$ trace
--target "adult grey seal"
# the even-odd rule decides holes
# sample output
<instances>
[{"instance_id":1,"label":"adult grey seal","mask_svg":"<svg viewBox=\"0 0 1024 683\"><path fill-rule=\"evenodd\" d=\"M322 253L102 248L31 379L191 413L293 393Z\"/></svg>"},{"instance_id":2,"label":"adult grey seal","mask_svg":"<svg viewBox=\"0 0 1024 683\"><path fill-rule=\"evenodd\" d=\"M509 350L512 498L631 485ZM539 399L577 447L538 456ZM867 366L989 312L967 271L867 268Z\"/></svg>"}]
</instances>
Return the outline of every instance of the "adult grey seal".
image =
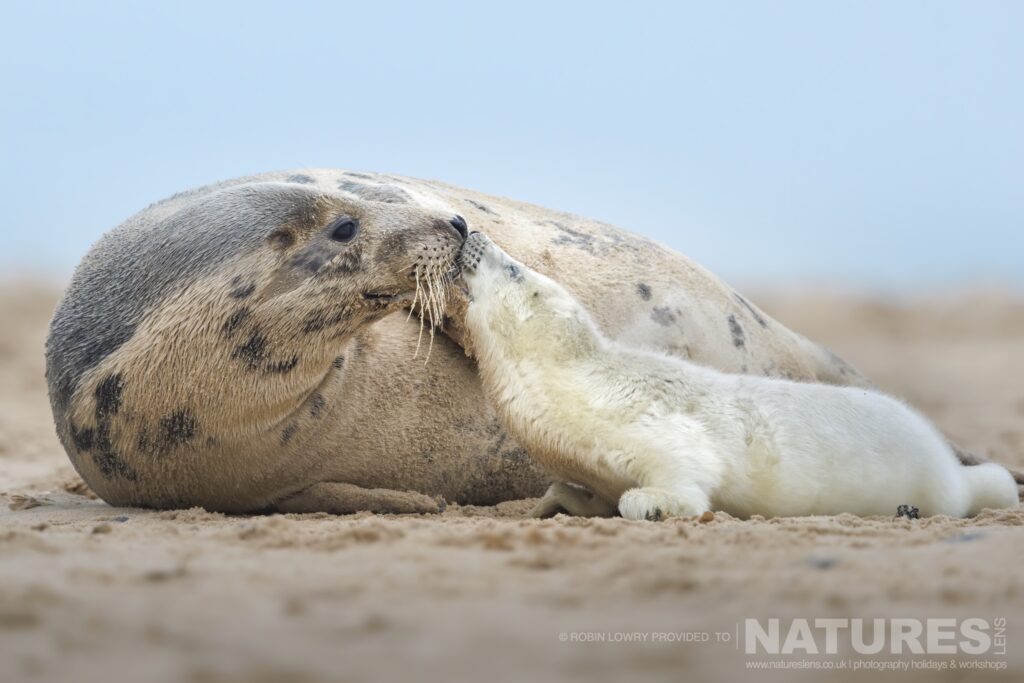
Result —
<instances>
[{"instance_id":1,"label":"adult grey seal","mask_svg":"<svg viewBox=\"0 0 1024 683\"><path fill-rule=\"evenodd\" d=\"M443 500L481 504L542 494L548 480L502 428L484 398L473 361L461 347L459 301L445 305L446 281L469 224L487 233L516 259L562 282L588 308L605 335L729 371L865 386L862 375L832 353L782 326L708 272L665 247L605 224L438 183L378 174L319 169L249 176L177 195L146 208L101 238L79 265L53 320L47 344L47 378L58 435L77 471L110 504L167 508L197 506L220 511L424 512L438 510ZM419 315L409 319L410 305L438 320L446 309L445 335L424 344Z\"/></svg>"}]
</instances>

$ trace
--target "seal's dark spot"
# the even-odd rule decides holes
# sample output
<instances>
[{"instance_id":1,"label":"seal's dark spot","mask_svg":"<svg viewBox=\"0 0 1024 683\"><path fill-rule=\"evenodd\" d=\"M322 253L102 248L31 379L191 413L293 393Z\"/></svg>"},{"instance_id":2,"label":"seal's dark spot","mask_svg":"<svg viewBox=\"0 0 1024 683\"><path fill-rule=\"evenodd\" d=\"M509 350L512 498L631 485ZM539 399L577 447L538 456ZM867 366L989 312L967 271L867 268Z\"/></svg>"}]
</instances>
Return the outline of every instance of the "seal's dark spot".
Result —
<instances>
[{"instance_id":1,"label":"seal's dark spot","mask_svg":"<svg viewBox=\"0 0 1024 683\"><path fill-rule=\"evenodd\" d=\"M514 447L501 452L500 456L503 461L505 467L519 467L528 466L532 461L527 451L521 447Z\"/></svg>"},{"instance_id":2,"label":"seal's dark spot","mask_svg":"<svg viewBox=\"0 0 1024 683\"><path fill-rule=\"evenodd\" d=\"M662 307L653 307L651 313L651 319L662 326L670 326L676 319L676 315L667 305Z\"/></svg>"},{"instance_id":3,"label":"seal's dark spot","mask_svg":"<svg viewBox=\"0 0 1024 683\"><path fill-rule=\"evenodd\" d=\"M359 243L357 242L341 251L338 255L334 256L330 264L321 271L324 275L341 275L354 273L361 268L361 263L362 253L359 247Z\"/></svg>"},{"instance_id":4,"label":"seal's dark spot","mask_svg":"<svg viewBox=\"0 0 1024 683\"><path fill-rule=\"evenodd\" d=\"M411 198L409 194L400 188L392 186L379 186L381 187L370 188L370 191L362 193L362 198L373 201L396 204L406 204L411 203Z\"/></svg>"},{"instance_id":5,"label":"seal's dark spot","mask_svg":"<svg viewBox=\"0 0 1024 683\"><path fill-rule=\"evenodd\" d=\"M73 423L69 424L73 446L80 452L93 451L92 458L101 475L108 479L118 475L133 482L136 478L136 474L115 452L111 438L111 421L121 409L124 384L121 373L116 373L106 377L97 384L94 394L96 427L79 429Z\"/></svg>"},{"instance_id":6,"label":"seal's dark spot","mask_svg":"<svg viewBox=\"0 0 1024 683\"><path fill-rule=\"evenodd\" d=\"M295 241L295 235L289 228L278 228L271 232L267 239L270 244L279 249L287 248L293 245Z\"/></svg>"},{"instance_id":7,"label":"seal's dark spot","mask_svg":"<svg viewBox=\"0 0 1024 683\"><path fill-rule=\"evenodd\" d=\"M156 449L150 437L148 430L144 427L142 427L139 432L137 438L137 450L144 453L155 453Z\"/></svg>"},{"instance_id":8,"label":"seal's dark spot","mask_svg":"<svg viewBox=\"0 0 1024 683\"><path fill-rule=\"evenodd\" d=\"M638 283L636 286L637 292L642 299L646 301L650 301L652 294L652 290L650 286L644 283Z\"/></svg>"},{"instance_id":9,"label":"seal's dark spot","mask_svg":"<svg viewBox=\"0 0 1024 683\"><path fill-rule=\"evenodd\" d=\"M100 472L104 477L109 479L115 476L119 476L130 481L137 481L137 474L112 450L108 440L105 447L100 448L93 456L93 460Z\"/></svg>"},{"instance_id":10,"label":"seal's dark spot","mask_svg":"<svg viewBox=\"0 0 1024 683\"><path fill-rule=\"evenodd\" d=\"M266 372L269 374L285 374L292 371L296 366L299 360L298 355L293 355L291 358L273 363L268 366Z\"/></svg>"},{"instance_id":11,"label":"seal's dark spot","mask_svg":"<svg viewBox=\"0 0 1024 683\"><path fill-rule=\"evenodd\" d=\"M492 209L486 205L476 201L467 198L466 202L480 211L484 213L491 214L496 214L496 212Z\"/></svg>"},{"instance_id":12,"label":"seal's dark spot","mask_svg":"<svg viewBox=\"0 0 1024 683\"><path fill-rule=\"evenodd\" d=\"M290 260L290 266L311 273L315 273L328 261L337 253L336 249L330 247L327 243L319 242L313 242Z\"/></svg>"},{"instance_id":13,"label":"seal's dark spot","mask_svg":"<svg viewBox=\"0 0 1024 683\"><path fill-rule=\"evenodd\" d=\"M355 172L345 172L345 175L352 177L369 180L373 180L374 176L363 173Z\"/></svg>"},{"instance_id":14,"label":"seal's dark spot","mask_svg":"<svg viewBox=\"0 0 1024 683\"><path fill-rule=\"evenodd\" d=\"M256 328L251 334L248 340L243 344L235 348L232 354L232 358L241 360L246 364L249 369L256 369L260 364L268 356L268 339Z\"/></svg>"},{"instance_id":15,"label":"seal's dark spot","mask_svg":"<svg viewBox=\"0 0 1024 683\"><path fill-rule=\"evenodd\" d=\"M763 327L767 327L768 323L760 313L743 297L739 293L734 293L736 300L749 311L759 325Z\"/></svg>"},{"instance_id":16,"label":"seal's dark spot","mask_svg":"<svg viewBox=\"0 0 1024 683\"><path fill-rule=\"evenodd\" d=\"M828 355L832 364L838 370L841 375L846 375L852 373L852 367L842 358L830 350L824 347L821 347Z\"/></svg>"},{"instance_id":17,"label":"seal's dark spot","mask_svg":"<svg viewBox=\"0 0 1024 683\"><path fill-rule=\"evenodd\" d=\"M282 430L281 435L281 441L282 445L287 445L297 432L298 430L298 425L293 423L288 425Z\"/></svg>"},{"instance_id":18,"label":"seal's dark spot","mask_svg":"<svg viewBox=\"0 0 1024 683\"><path fill-rule=\"evenodd\" d=\"M94 448L93 459L102 476L109 479L118 476L122 477L130 481L135 481L137 477L136 473L122 460L114 450L110 435L110 417L104 417L98 423L93 444Z\"/></svg>"},{"instance_id":19,"label":"seal's dark spot","mask_svg":"<svg viewBox=\"0 0 1024 683\"><path fill-rule=\"evenodd\" d=\"M249 284L235 288L230 293L231 298L240 299L249 297L255 292L256 288L255 283L249 283Z\"/></svg>"},{"instance_id":20,"label":"seal's dark spot","mask_svg":"<svg viewBox=\"0 0 1024 683\"><path fill-rule=\"evenodd\" d=\"M225 335L229 337L234 333L250 314L250 309L243 307L233 311L222 326L222 330Z\"/></svg>"},{"instance_id":21,"label":"seal's dark spot","mask_svg":"<svg viewBox=\"0 0 1024 683\"><path fill-rule=\"evenodd\" d=\"M574 246L585 252L591 253L595 253L595 236L573 229L559 222L550 222L561 234L556 235L552 241L553 244Z\"/></svg>"},{"instance_id":22,"label":"seal's dark spot","mask_svg":"<svg viewBox=\"0 0 1024 683\"><path fill-rule=\"evenodd\" d=\"M161 433L164 443L168 449L175 448L190 441L198 433L198 419L187 409L181 408L162 418L160 423Z\"/></svg>"},{"instance_id":23,"label":"seal's dark spot","mask_svg":"<svg viewBox=\"0 0 1024 683\"><path fill-rule=\"evenodd\" d=\"M344 180L338 183L338 189L354 194L360 198L369 201L397 204L410 203L410 197L407 192L395 186L387 185L367 185L347 180Z\"/></svg>"},{"instance_id":24,"label":"seal's dark spot","mask_svg":"<svg viewBox=\"0 0 1024 683\"><path fill-rule=\"evenodd\" d=\"M322 394L316 392L311 399L310 404L310 416L315 419L321 416L326 404L325 400Z\"/></svg>"},{"instance_id":25,"label":"seal's dark spot","mask_svg":"<svg viewBox=\"0 0 1024 683\"><path fill-rule=\"evenodd\" d=\"M345 362L345 356L339 356L334 359L332 364L335 369L343 369Z\"/></svg>"},{"instance_id":26,"label":"seal's dark spot","mask_svg":"<svg viewBox=\"0 0 1024 683\"><path fill-rule=\"evenodd\" d=\"M303 184L315 184L315 179L308 175L302 174L295 174L287 177L286 180L287 182Z\"/></svg>"},{"instance_id":27,"label":"seal's dark spot","mask_svg":"<svg viewBox=\"0 0 1024 683\"><path fill-rule=\"evenodd\" d=\"M500 431L496 440L488 449L486 454L490 457L494 457L499 455L508 435L504 431Z\"/></svg>"},{"instance_id":28,"label":"seal's dark spot","mask_svg":"<svg viewBox=\"0 0 1024 683\"><path fill-rule=\"evenodd\" d=\"M78 429L73 422L70 425L72 441L77 451L81 452L90 450L93 446L94 436L94 430L91 428Z\"/></svg>"},{"instance_id":29,"label":"seal's dark spot","mask_svg":"<svg viewBox=\"0 0 1024 683\"><path fill-rule=\"evenodd\" d=\"M306 317L303 323L303 332L309 334L320 332L324 330L347 320L348 314L348 309L342 309L338 311L330 311L326 309L317 309Z\"/></svg>"},{"instance_id":30,"label":"seal's dark spot","mask_svg":"<svg viewBox=\"0 0 1024 683\"><path fill-rule=\"evenodd\" d=\"M306 317L303 323L303 332L309 334L322 331L328 327L331 315L326 309L317 309Z\"/></svg>"},{"instance_id":31,"label":"seal's dark spot","mask_svg":"<svg viewBox=\"0 0 1024 683\"><path fill-rule=\"evenodd\" d=\"M123 386L123 381L121 373L116 373L105 378L98 384L95 392L96 406L96 416L98 421L109 416L113 416L117 414L121 406Z\"/></svg>"},{"instance_id":32,"label":"seal's dark spot","mask_svg":"<svg viewBox=\"0 0 1024 683\"><path fill-rule=\"evenodd\" d=\"M731 314L727 318L734 346L741 349L745 347L745 332L736 319L735 315Z\"/></svg>"}]
</instances>

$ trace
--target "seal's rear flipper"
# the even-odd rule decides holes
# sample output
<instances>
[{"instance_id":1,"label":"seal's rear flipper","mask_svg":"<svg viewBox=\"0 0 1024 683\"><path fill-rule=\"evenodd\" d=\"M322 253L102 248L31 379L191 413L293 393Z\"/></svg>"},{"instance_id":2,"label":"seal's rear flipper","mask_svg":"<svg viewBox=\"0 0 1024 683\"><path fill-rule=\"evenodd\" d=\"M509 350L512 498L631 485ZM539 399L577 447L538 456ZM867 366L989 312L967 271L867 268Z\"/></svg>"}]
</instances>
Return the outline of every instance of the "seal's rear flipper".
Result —
<instances>
[{"instance_id":1,"label":"seal's rear flipper","mask_svg":"<svg viewBox=\"0 0 1024 683\"><path fill-rule=\"evenodd\" d=\"M952 447L956 456L964 466L974 466L993 461L970 452L962 448L953 442L949 441L950 446ZM1011 468L1004 465L1004 468L1008 470L1018 485L1024 485L1024 470Z\"/></svg>"},{"instance_id":2,"label":"seal's rear flipper","mask_svg":"<svg viewBox=\"0 0 1024 683\"><path fill-rule=\"evenodd\" d=\"M304 513L325 512L333 514L349 514L366 511L384 514L440 513L443 509L443 504L428 496L417 492L377 488L369 489L345 483L333 482L320 482L277 502L274 507L281 513Z\"/></svg>"},{"instance_id":3,"label":"seal's rear flipper","mask_svg":"<svg viewBox=\"0 0 1024 683\"><path fill-rule=\"evenodd\" d=\"M967 516L976 516L983 508L1000 509L1016 507L1019 501L1019 495L1018 488L1010 473L1004 468L996 463L989 462L962 468L970 494L970 503Z\"/></svg>"},{"instance_id":4,"label":"seal's rear flipper","mask_svg":"<svg viewBox=\"0 0 1024 683\"><path fill-rule=\"evenodd\" d=\"M531 512L531 517L538 518L548 518L560 513L564 513L575 516L594 517L609 517L617 515L617 509L583 488L560 482L551 485L543 497Z\"/></svg>"}]
</instances>

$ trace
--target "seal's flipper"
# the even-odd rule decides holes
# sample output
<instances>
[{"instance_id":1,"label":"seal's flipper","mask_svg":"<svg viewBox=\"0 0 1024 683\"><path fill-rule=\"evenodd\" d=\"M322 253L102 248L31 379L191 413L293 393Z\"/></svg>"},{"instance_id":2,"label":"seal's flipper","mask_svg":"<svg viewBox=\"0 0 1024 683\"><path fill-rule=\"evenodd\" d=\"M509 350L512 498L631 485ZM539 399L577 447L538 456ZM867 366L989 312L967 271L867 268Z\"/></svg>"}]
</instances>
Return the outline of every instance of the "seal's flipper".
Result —
<instances>
[{"instance_id":1,"label":"seal's flipper","mask_svg":"<svg viewBox=\"0 0 1024 683\"><path fill-rule=\"evenodd\" d=\"M333 514L349 514L366 511L384 514L438 513L443 510L443 504L433 498L417 492L377 488L369 489L345 483L333 482L320 482L276 503L274 507L281 513L304 513L325 512Z\"/></svg>"},{"instance_id":2,"label":"seal's flipper","mask_svg":"<svg viewBox=\"0 0 1024 683\"><path fill-rule=\"evenodd\" d=\"M615 507L607 503L588 491L580 488L559 482L551 485L543 497L531 512L531 517L538 518L548 518L560 513L564 513L575 516L592 517L610 517L616 515L617 511Z\"/></svg>"},{"instance_id":3,"label":"seal's flipper","mask_svg":"<svg viewBox=\"0 0 1024 683\"><path fill-rule=\"evenodd\" d=\"M955 454L963 466L975 466L993 461L977 455L962 448L952 441L948 442L953 449ZM1024 485L1024 470L1013 468L1003 465L1011 474L1018 485ZM1021 497L1024 498L1024 493Z\"/></svg>"}]
</instances>

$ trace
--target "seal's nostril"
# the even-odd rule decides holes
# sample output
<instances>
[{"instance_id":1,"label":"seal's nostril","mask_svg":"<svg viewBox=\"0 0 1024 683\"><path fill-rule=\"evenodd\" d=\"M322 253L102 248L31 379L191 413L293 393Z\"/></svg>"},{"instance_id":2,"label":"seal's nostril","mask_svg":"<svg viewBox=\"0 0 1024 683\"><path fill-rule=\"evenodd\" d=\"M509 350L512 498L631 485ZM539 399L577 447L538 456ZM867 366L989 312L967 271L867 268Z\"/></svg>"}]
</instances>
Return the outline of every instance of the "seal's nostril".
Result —
<instances>
[{"instance_id":1,"label":"seal's nostril","mask_svg":"<svg viewBox=\"0 0 1024 683\"><path fill-rule=\"evenodd\" d=\"M468 235L468 227L464 218L459 215L455 215L449 222L456 230L464 240Z\"/></svg>"}]
</instances>

